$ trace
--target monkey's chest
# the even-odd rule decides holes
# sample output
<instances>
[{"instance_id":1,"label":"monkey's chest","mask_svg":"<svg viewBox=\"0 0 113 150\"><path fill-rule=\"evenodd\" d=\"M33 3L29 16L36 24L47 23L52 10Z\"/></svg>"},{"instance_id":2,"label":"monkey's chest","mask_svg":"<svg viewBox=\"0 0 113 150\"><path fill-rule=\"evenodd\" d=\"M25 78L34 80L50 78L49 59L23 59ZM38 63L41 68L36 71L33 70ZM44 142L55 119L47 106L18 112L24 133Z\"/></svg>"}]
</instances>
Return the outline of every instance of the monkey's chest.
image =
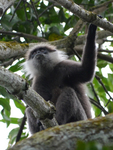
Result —
<instances>
[{"instance_id":1,"label":"monkey's chest","mask_svg":"<svg viewBox=\"0 0 113 150\"><path fill-rule=\"evenodd\" d=\"M57 76L56 78L52 77L50 78L49 76L49 80L47 77L47 79L45 78L41 78L36 81L35 80L35 85L33 85L33 89L41 96L47 101L50 101L54 103L55 105L56 103L56 102L61 92L63 87L64 87L64 84L62 83L62 79L61 81Z\"/></svg>"},{"instance_id":2,"label":"monkey's chest","mask_svg":"<svg viewBox=\"0 0 113 150\"><path fill-rule=\"evenodd\" d=\"M36 85L38 86L34 88L35 91L47 101L50 101L54 103L54 105L55 105L58 98L62 90L62 88L58 86L54 86L50 84L45 85L47 84L41 85L43 84L39 85Z\"/></svg>"}]
</instances>

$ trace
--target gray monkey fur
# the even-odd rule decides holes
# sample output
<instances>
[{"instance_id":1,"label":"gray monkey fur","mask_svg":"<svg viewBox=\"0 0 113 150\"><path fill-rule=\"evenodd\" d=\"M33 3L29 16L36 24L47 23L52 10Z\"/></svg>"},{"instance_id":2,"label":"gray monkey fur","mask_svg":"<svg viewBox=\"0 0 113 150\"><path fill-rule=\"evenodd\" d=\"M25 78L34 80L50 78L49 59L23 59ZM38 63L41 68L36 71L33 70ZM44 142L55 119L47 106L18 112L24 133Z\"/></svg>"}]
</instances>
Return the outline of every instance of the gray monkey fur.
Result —
<instances>
[{"instance_id":1,"label":"gray monkey fur","mask_svg":"<svg viewBox=\"0 0 113 150\"><path fill-rule=\"evenodd\" d=\"M43 97L46 101L50 101L54 104L56 108L56 112L55 117L59 125L86 119L91 118L91 108L89 100L85 93L84 86L87 82L91 81L94 75L95 65L96 65L97 53L95 47L96 26L92 24L90 24L88 31L88 33L85 47L83 53L82 60L80 63L70 60L68 60L66 55L55 48L57 47L44 43L39 44L28 51L26 55L26 61L24 64L24 68L27 73L33 80L32 81L32 86L35 91ZM28 122L29 128L31 134L35 133L44 129L39 119L34 116L33 111L29 106L26 110L26 114Z\"/></svg>"}]
</instances>

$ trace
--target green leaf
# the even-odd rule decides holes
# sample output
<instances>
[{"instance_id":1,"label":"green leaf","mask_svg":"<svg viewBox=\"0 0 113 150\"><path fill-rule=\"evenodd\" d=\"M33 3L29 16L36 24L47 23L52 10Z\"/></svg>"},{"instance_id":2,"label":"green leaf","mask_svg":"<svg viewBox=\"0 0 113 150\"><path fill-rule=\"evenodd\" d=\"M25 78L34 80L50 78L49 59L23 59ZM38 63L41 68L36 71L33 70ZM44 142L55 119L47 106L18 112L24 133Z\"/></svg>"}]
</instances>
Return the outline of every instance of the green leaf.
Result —
<instances>
[{"instance_id":1,"label":"green leaf","mask_svg":"<svg viewBox=\"0 0 113 150\"><path fill-rule=\"evenodd\" d=\"M113 64L110 63L109 66L113 73Z\"/></svg>"},{"instance_id":2,"label":"green leaf","mask_svg":"<svg viewBox=\"0 0 113 150\"><path fill-rule=\"evenodd\" d=\"M109 113L113 113L113 102L111 101L109 101L109 103L107 107L109 111Z\"/></svg>"},{"instance_id":3,"label":"green leaf","mask_svg":"<svg viewBox=\"0 0 113 150\"><path fill-rule=\"evenodd\" d=\"M99 68L103 68L107 66L108 63L107 62L102 60L98 60L97 65Z\"/></svg>"},{"instance_id":4,"label":"green leaf","mask_svg":"<svg viewBox=\"0 0 113 150\"><path fill-rule=\"evenodd\" d=\"M19 127L12 129L9 134L8 137L10 139L9 144L14 144L15 141L19 130ZM24 131L23 131L21 136L21 140L24 139L28 137L28 134L24 133Z\"/></svg>"},{"instance_id":5,"label":"green leaf","mask_svg":"<svg viewBox=\"0 0 113 150\"><path fill-rule=\"evenodd\" d=\"M1 112L2 118L3 116L3 122L4 120L7 124L7 128L9 126L10 122L10 112L5 109L4 108ZM2 121L2 120L1 119L1 121Z\"/></svg>"},{"instance_id":6,"label":"green leaf","mask_svg":"<svg viewBox=\"0 0 113 150\"><path fill-rule=\"evenodd\" d=\"M26 17L24 8L20 8L22 9L17 9L16 13L19 19L22 21L26 20Z\"/></svg>"},{"instance_id":7,"label":"green leaf","mask_svg":"<svg viewBox=\"0 0 113 150\"><path fill-rule=\"evenodd\" d=\"M10 140L10 144L13 144L16 139L19 128L14 128L16 129L12 129L9 134L8 137Z\"/></svg>"},{"instance_id":8,"label":"green leaf","mask_svg":"<svg viewBox=\"0 0 113 150\"><path fill-rule=\"evenodd\" d=\"M113 91L113 74L108 74L108 82L110 90Z\"/></svg>"},{"instance_id":9,"label":"green leaf","mask_svg":"<svg viewBox=\"0 0 113 150\"><path fill-rule=\"evenodd\" d=\"M11 107L10 109L9 99L5 98L0 98L0 105L2 105L4 109L5 109L10 112Z\"/></svg>"},{"instance_id":10,"label":"green leaf","mask_svg":"<svg viewBox=\"0 0 113 150\"><path fill-rule=\"evenodd\" d=\"M58 15L59 15L60 22L65 22L66 20L66 19L63 9L61 8Z\"/></svg>"},{"instance_id":11,"label":"green leaf","mask_svg":"<svg viewBox=\"0 0 113 150\"><path fill-rule=\"evenodd\" d=\"M18 71L22 69L21 64L22 63L26 60L23 59L19 61L14 65L9 68L10 71L14 72Z\"/></svg>"},{"instance_id":12,"label":"green leaf","mask_svg":"<svg viewBox=\"0 0 113 150\"><path fill-rule=\"evenodd\" d=\"M65 27L64 26L64 31L65 31L72 27L76 24L77 20L75 16L72 16L67 19Z\"/></svg>"},{"instance_id":13,"label":"green leaf","mask_svg":"<svg viewBox=\"0 0 113 150\"><path fill-rule=\"evenodd\" d=\"M101 115L101 110L99 108L92 104L92 107L94 111L95 115L95 117L97 117Z\"/></svg>"},{"instance_id":14,"label":"green leaf","mask_svg":"<svg viewBox=\"0 0 113 150\"><path fill-rule=\"evenodd\" d=\"M108 78L103 77L102 80L102 82L107 90L107 91L111 91L110 90L108 83Z\"/></svg>"},{"instance_id":15,"label":"green leaf","mask_svg":"<svg viewBox=\"0 0 113 150\"><path fill-rule=\"evenodd\" d=\"M14 103L16 107L20 109L20 110L24 115L25 111L25 107L26 108L23 103L19 100L14 100Z\"/></svg>"},{"instance_id":16,"label":"green leaf","mask_svg":"<svg viewBox=\"0 0 113 150\"><path fill-rule=\"evenodd\" d=\"M77 146L76 150L112 150L113 148L113 146L111 145L109 145L103 146L103 144L97 141L91 141L87 142L81 141L77 141Z\"/></svg>"},{"instance_id":17,"label":"green leaf","mask_svg":"<svg viewBox=\"0 0 113 150\"><path fill-rule=\"evenodd\" d=\"M6 91L6 89L0 86L0 94L5 97L9 99L13 99L16 98L12 95L7 92L9 91Z\"/></svg>"},{"instance_id":18,"label":"green leaf","mask_svg":"<svg viewBox=\"0 0 113 150\"><path fill-rule=\"evenodd\" d=\"M12 16L10 15L6 15L2 18L1 23L2 27L3 26L5 30L12 30L13 26L20 20L16 17L18 16L14 16L13 20L10 22L10 20Z\"/></svg>"},{"instance_id":19,"label":"green leaf","mask_svg":"<svg viewBox=\"0 0 113 150\"><path fill-rule=\"evenodd\" d=\"M17 118L11 118L11 123L14 124L18 124L18 120L20 119Z\"/></svg>"},{"instance_id":20,"label":"green leaf","mask_svg":"<svg viewBox=\"0 0 113 150\"><path fill-rule=\"evenodd\" d=\"M22 121L23 118L9 118L11 119L10 122L10 123L15 124L19 125L18 124L20 125Z\"/></svg>"},{"instance_id":21,"label":"green leaf","mask_svg":"<svg viewBox=\"0 0 113 150\"><path fill-rule=\"evenodd\" d=\"M51 33L55 33L59 35L60 33L58 28L54 26L49 29Z\"/></svg>"},{"instance_id":22,"label":"green leaf","mask_svg":"<svg viewBox=\"0 0 113 150\"><path fill-rule=\"evenodd\" d=\"M88 97L92 98L93 100L94 98L95 97L91 87L88 83L87 88L87 93Z\"/></svg>"}]
</instances>

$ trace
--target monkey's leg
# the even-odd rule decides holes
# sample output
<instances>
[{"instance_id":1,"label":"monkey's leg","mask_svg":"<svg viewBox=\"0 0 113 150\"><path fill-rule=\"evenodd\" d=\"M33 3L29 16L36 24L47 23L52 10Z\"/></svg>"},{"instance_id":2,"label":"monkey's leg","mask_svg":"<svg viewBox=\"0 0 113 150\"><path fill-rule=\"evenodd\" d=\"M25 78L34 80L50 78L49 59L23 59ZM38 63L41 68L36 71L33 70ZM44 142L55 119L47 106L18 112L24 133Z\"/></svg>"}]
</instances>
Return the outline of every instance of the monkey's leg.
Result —
<instances>
[{"instance_id":1,"label":"monkey's leg","mask_svg":"<svg viewBox=\"0 0 113 150\"><path fill-rule=\"evenodd\" d=\"M86 113L85 112L75 92L72 88L68 87L64 88L57 100L56 107L56 116L55 116L57 121L58 121L59 124L63 124L71 122L80 121L78 120L83 120L87 119Z\"/></svg>"},{"instance_id":2,"label":"monkey's leg","mask_svg":"<svg viewBox=\"0 0 113 150\"><path fill-rule=\"evenodd\" d=\"M40 119L38 119L34 116L33 111L29 106L27 109L26 107L26 115L29 128L31 134L33 134L40 131L44 129L40 121L38 120Z\"/></svg>"}]
</instances>

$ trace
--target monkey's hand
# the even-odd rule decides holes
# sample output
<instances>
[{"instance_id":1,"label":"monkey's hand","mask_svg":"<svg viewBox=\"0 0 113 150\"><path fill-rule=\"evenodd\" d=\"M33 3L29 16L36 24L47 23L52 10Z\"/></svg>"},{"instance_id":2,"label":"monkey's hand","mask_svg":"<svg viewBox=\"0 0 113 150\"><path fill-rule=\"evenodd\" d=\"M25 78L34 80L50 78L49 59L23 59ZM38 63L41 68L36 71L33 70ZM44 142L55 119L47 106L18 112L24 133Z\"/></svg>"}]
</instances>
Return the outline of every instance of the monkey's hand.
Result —
<instances>
[{"instance_id":1,"label":"monkey's hand","mask_svg":"<svg viewBox=\"0 0 113 150\"><path fill-rule=\"evenodd\" d=\"M94 36L95 32L96 32L97 26L93 24L90 24L89 27L89 34L93 36Z\"/></svg>"},{"instance_id":2,"label":"monkey's hand","mask_svg":"<svg viewBox=\"0 0 113 150\"><path fill-rule=\"evenodd\" d=\"M96 32L97 26L93 24L90 24L89 26L89 30L90 34L94 34ZM102 19L103 17L100 15L97 16Z\"/></svg>"}]
</instances>

